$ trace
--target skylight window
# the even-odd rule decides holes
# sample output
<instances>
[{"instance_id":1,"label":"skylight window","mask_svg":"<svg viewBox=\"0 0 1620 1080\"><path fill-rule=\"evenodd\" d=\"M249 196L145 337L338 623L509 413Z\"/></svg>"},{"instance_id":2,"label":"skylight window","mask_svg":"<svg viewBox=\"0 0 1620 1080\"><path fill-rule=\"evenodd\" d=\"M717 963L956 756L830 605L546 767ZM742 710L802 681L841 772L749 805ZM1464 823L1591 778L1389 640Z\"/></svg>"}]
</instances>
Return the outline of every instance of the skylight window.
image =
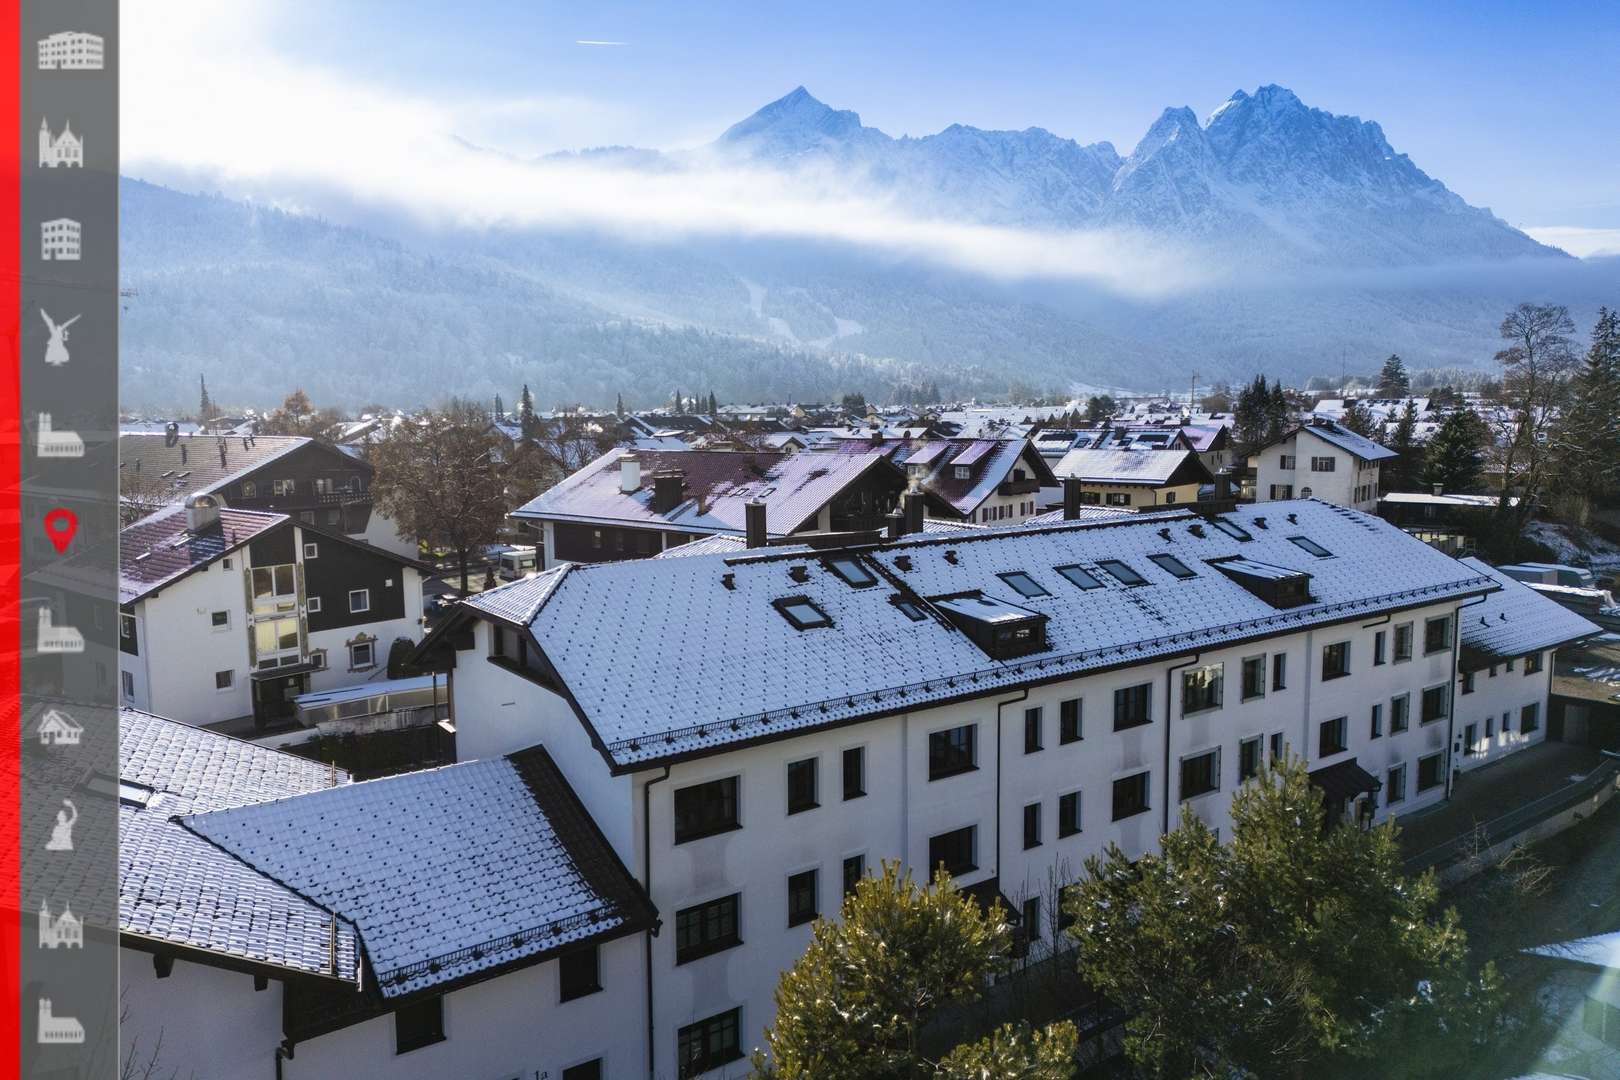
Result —
<instances>
[{"instance_id":1,"label":"skylight window","mask_svg":"<svg viewBox=\"0 0 1620 1080\"><path fill-rule=\"evenodd\" d=\"M1016 571L997 575L1024 597L1029 598L1051 595L1048 591L1027 573L1022 571Z\"/></svg>"},{"instance_id":2,"label":"skylight window","mask_svg":"<svg viewBox=\"0 0 1620 1080\"><path fill-rule=\"evenodd\" d=\"M853 556L840 555L827 559L825 565L834 573L853 588L864 588L877 584L877 577Z\"/></svg>"},{"instance_id":3,"label":"skylight window","mask_svg":"<svg viewBox=\"0 0 1620 1080\"><path fill-rule=\"evenodd\" d=\"M1133 586L1146 584L1146 579L1127 564L1118 560L1099 560L1098 567L1108 573L1127 586Z\"/></svg>"},{"instance_id":4,"label":"skylight window","mask_svg":"<svg viewBox=\"0 0 1620 1080\"><path fill-rule=\"evenodd\" d=\"M1253 536L1246 530L1234 523L1221 518L1215 518L1212 523L1216 528L1230 536L1241 541L1251 541Z\"/></svg>"},{"instance_id":5,"label":"skylight window","mask_svg":"<svg viewBox=\"0 0 1620 1080\"><path fill-rule=\"evenodd\" d=\"M1056 571L1080 589L1087 590L1102 588L1104 584L1091 573L1078 565L1068 565L1070 566L1055 567Z\"/></svg>"},{"instance_id":6,"label":"skylight window","mask_svg":"<svg viewBox=\"0 0 1620 1080\"><path fill-rule=\"evenodd\" d=\"M1196 573L1180 560L1172 555L1166 554L1149 555L1150 560L1178 579L1185 579L1195 577Z\"/></svg>"},{"instance_id":7,"label":"skylight window","mask_svg":"<svg viewBox=\"0 0 1620 1080\"><path fill-rule=\"evenodd\" d=\"M773 600L772 603L788 622L799 630L832 626L832 619L808 597L798 596Z\"/></svg>"},{"instance_id":8,"label":"skylight window","mask_svg":"<svg viewBox=\"0 0 1620 1080\"><path fill-rule=\"evenodd\" d=\"M1306 536L1292 536L1287 539L1294 544L1313 556L1320 558L1327 558L1334 557L1331 552Z\"/></svg>"},{"instance_id":9,"label":"skylight window","mask_svg":"<svg viewBox=\"0 0 1620 1080\"><path fill-rule=\"evenodd\" d=\"M926 614L918 603L897 593L890 601L900 612L913 621L923 621L927 618Z\"/></svg>"}]
</instances>

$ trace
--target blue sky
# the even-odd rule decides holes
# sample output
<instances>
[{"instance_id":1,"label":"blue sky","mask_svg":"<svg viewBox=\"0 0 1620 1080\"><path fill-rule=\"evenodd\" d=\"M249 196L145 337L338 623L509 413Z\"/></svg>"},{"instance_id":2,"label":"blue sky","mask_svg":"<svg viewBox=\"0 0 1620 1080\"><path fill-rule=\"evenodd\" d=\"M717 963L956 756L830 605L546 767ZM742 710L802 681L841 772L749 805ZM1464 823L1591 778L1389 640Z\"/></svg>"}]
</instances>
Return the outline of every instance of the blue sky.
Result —
<instances>
[{"instance_id":1,"label":"blue sky","mask_svg":"<svg viewBox=\"0 0 1620 1080\"><path fill-rule=\"evenodd\" d=\"M989 128L1038 126L1084 141L1109 140L1126 153L1165 105L1188 105L1204 116L1236 89L1280 82L1313 106L1379 121L1394 146L1468 199L1518 225L1620 228L1620 62L1620 20L1612 3L1096 4L815 3L559 4L495 0L448 5L436 0L348 0L338 5L297 4L283 10L270 29L276 51L290 60L338 69L375 86L432 95L551 100L559 106L505 126L511 149L529 152L603 141L665 147L696 144L797 84L892 134L927 134L956 121ZM494 134L471 115L466 125L486 140ZM585 47L579 39L624 43Z\"/></svg>"}]
</instances>

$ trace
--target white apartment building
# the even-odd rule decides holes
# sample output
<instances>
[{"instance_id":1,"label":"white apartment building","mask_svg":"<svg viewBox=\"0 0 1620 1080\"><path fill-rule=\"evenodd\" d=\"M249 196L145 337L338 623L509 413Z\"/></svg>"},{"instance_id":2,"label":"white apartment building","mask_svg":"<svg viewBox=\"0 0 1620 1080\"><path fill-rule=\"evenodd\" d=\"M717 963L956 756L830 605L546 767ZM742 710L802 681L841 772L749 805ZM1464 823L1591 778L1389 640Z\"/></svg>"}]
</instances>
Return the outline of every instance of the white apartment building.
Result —
<instances>
[{"instance_id":1,"label":"white apartment building","mask_svg":"<svg viewBox=\"0 0 1620 1080\"><path fill-rule=\"evenodd\" d=\"M1365 512L1375 512L1378 498L1380 462L1398 456L1390 450L1325 417L1314 416L1276 442L1256 452L1250 460L1256 470L1255 499L1260 502L1311 498Z\"/></svg>"},{"instance_id":2,"label":"white apartment building","mask_svg":"<svg viewBox=\"0 0 1620 1080\"><path fill-rule=\"evenodd\" d=\"M1115 842L1129 854L1152 850L1185 806L1224 831L1232 793L1263 761L1286 753L1305 758L1334 815L1373 822L1444 800L1454 778L1456 628L1474 604L1502 587L1493 575L1440 553L1376 518L1314 500L1247 506L1212 520L1188 512L918 537L850 549L769 551L558 568L470 599L424 643L422 654L454 660L448 681L461 758L487 760L542 744L624 864L638 877L666 930L648 941L649 1077L738 1077L771 1018L777 976L803 953L814 916L835 911L847 882L890 858L923 875L940 862L981 899L1000 895L1025 923L1040 923L1049 881L1078 877L1084 859Z\"/></svg>"},{"instance_id":3,"label":"white apartment building","mask_svg":"<svg viewBox=\"0 0 1620 1080\"><path fill-rule=\"evenodd\" d=\"M41 258L46 261L78 261L81 256L81 224L77 221L66 217L41 222Z\"/></svg>"},{"instance_id":4,"label":"white apartment building","mask_svg":"<svg viewBox=\"0 0 1620 1080\"><path fill-rule=\"evenodd\" d=\"M104 65L104 42L102 36L84 32L59 32L38 40L38 70L101 70Z\"/></svg>"},{"instance_id":5,"label":"white apartment building","mask_svg":"<svg viewBox=\"0 0 1620 1080\"><path fill-rule=\"evenodd\" d=\"M296 694L360 684L385 676L389 649L396 639L420 640L422 629L422 573L414 561L339 533L322 530L282 514L222 507L214 495L193 495L184 506L168 507L123 529L120 534L120 678L122 703L202 726L249 715L262 724L289 717Z\"/></svg>"}]
</instances>

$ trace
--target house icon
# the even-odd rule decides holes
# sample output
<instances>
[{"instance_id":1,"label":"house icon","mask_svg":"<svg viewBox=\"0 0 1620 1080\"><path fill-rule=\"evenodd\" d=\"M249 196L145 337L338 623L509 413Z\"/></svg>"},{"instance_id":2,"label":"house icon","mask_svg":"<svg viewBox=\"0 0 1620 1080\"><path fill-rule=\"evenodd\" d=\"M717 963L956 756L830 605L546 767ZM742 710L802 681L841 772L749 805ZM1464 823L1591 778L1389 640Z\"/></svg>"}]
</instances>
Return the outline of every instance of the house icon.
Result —
<instances>
[{"instance_id":1,"label":"house icon","mask_svg":"<svg viewBox=\"0 0 1620 1080\"><path fill-rule=\"evenodd\" d=\"M39 722L38 729L40 744L46 746L78 746L83 729L82 725L65 713L54 708L46 711Z\"/></svg>"}]
</instances>

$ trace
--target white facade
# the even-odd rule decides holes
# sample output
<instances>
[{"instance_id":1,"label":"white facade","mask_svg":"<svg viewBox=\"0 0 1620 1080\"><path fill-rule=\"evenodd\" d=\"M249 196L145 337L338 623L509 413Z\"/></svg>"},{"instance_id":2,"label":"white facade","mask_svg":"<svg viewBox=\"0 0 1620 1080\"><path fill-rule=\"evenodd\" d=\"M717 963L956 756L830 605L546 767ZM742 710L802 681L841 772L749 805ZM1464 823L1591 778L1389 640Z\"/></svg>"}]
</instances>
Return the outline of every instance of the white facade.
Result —
<instances>
[{"instance_id":1,"label":"white facade","mask_svg":"<svg viewBox=\"0 0 1620 1080\"><path fill-rule=\"evenodd\" d=\"M1366 512L1375 512L1378 498L1380 467L1311 432L1310 427L1304 427L1277 443L1263 449L1254 458L1256 470L1255 501L1264 502L1308 497Z\"/></svg>"},{"instance_id":2,"label":"white facade","mask_svg":"<svg viewBox=\"0 0 1620 1080\"><path fill-rule=\"evenodd\" d=\"M1456 601L1138 665L716 753L626 775L613 775L563 697L489 661L491 625L476 624L473 649L461 652L450 684L461 758L487 757L543 742L632 874L641 875L666 929L652 941L655 1074L675 1076L679 1028L739 1008L742 1052L760 1043L779 974L800 956L809 940L810 923L788 926L788 878L814 870L817 913L832 914L840 902L846 858L861 857L867 870L894 858L926 877L932 838L965 827L974 828L972 867L957 878L965 886L993 878L1014 907L1047 891L1051 878L1075 880L1085 859L1114 843L1131 855L1154 850L1162 831L1179 820L1182 760L1216 750L1215 790L1185 800L1204 821L1230 835L1229 807L1247 740L1257 737L1263 757L1278 748L1306 759L1312 769L1354 760L1385 785L1372 809L1375 820L1435 803L1448 791L1450 708L1422 720L1425 689L1447 703L1454 674ZM676 959L679 911L737 894L740 944L682 963ZM673 799L682 788L736 778L737 826L677 844ZM975 767L940 779L929 779L930 734L966 725L974 727ZM1219 665L1224 685L1219 707L1185 714L1181 690L1184 672ZM787 803L789 762L816 760L816 807L791 814ZM1149 685L1148 722L1114 731L1115 690ZM1147 773L1147 809L1113 821L1114 782ZM863 751L863 795L843 797L842 756L855 747ZM1243 700L1243 661L1264 656L1263 693ZM1064 743L1060 729L1064 700L1080 700L1080 739ZM1060 803L1078 792L1080 832L1059 838ZM1348 674L1324 680L1325 648L1348 646ZM1039 804L1039 844L1024 847L1024 806ZM1344 749L1324 753L1322 725L1342 718ZM1040 708L1038 749L1026 753L1025 709ZM1392 627L1411 624L1412 656L1396 659ZM1425 625L1444 619L1443 647L1425 652ZM740 1059L705 1076L743 1076L748 1064ZM1391 717L1401 699L1409 703L1403 731ZM1280 686L1276 681L1277 657L1286 657Z\"/></svg>"},{"instance_id":3,"label":"white facade","mask_svg":"<svg viewBox=\"0 0 1620 1080\"><path fill-rule=\"evenodd\" d=\"M1554 654L1550 651L1540 651L1474 671L1461 673L1458 680L1456 737L1457 760L1460 771L1469 771L1545 740Z\"/></svg>"}]
</instances>

